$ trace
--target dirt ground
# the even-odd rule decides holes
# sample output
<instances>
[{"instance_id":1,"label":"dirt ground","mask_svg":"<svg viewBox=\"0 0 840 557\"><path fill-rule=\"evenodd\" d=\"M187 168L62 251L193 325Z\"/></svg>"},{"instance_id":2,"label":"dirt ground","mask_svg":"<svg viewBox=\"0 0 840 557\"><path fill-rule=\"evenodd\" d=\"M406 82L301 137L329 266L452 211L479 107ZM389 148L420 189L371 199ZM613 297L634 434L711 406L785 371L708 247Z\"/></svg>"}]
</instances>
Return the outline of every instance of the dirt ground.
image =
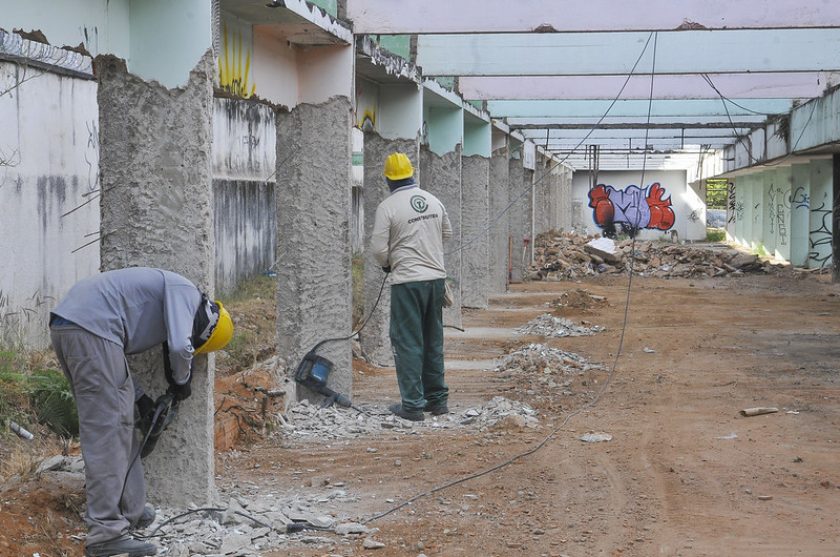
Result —
<instances>
[{"instance_id":1,"label":"dirt ground","mask_svg":"<svg viewBox=\"0 0 840 557\"><path fill-rule=\"evenodd\" d=\"M750 276L695 280L634 278L624 348L611 381L607 370L577 378L565 396L561 390L547 391L539 381L487 371L503 353L537 340L611 367L619 344L627 285L626 277L606 276L578 283L528 283L492 300L489 310L465 312L466 333L447 332L447 377L451 391L450 407L456 412L499 395L529 403L540 412L541 428L533 430L506 423L481 433L441 432L313 443L271 437L217 458L219 485L253 484L309 490L314 483L331 482L357 497L342 511L365 520L435 486L490 467L535 446L579 409L541 450L491 474L443 490L369 524L380 529L372 536L386 545L382 549L364 550L361 540L334 538L335 544L300 544L264 555L270 557L339 555L397 557L545 555L550 556L840 556L840 459L838 359L840 352L840 285L829 284L826 277ZM47 519L66 539L79 524L67 518L79 501L48 488L38 501L40 513L25 495L0 490L0 555L32 555L16 531L31 533ZM545 311L608 328L596 336L552 339L516 336L511 330ZM363 403L398 399L393 370L357 366L355 399ZM738 415L743 408L772 405L780 412L747 418ZM608 443L582 443L577 437L589 431L613 435ZM606 299L587 304L578 289ZM41 557L62 555L41 545Z\"/></svg>"}]
</instances>

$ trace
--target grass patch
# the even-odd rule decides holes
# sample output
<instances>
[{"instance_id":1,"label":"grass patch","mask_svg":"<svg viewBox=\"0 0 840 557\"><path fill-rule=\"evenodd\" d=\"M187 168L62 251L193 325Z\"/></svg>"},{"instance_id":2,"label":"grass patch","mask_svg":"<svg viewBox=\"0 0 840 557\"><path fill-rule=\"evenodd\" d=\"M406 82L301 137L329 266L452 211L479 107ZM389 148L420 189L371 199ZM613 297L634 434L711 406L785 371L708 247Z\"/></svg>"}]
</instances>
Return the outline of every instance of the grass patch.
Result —
<instances>
[{"instance_id":1,"label":"grass patch","mask_svg":"<svg viewBox=\"0 0 840 557\"><path fill-rule=\"evenodd\" d=\"M726 233L724 229L716 228L707 228L706 241L709 242L726 242Z\"/></svg>"},{"instance_id":2,"label":"grass patch","mask_svg":"<svg viewBox=\"0 0 840 557\"><path fill-rule=\"evenodd\" d=\"M233 293L221 300L234 321L234 337L225 349L217 353L216 364L216 373L223 375L232 374L252 366L256 363L273 355L276 351L276 298L277 278L261 275L242 282Z\"/></svg>"}]
</instances>

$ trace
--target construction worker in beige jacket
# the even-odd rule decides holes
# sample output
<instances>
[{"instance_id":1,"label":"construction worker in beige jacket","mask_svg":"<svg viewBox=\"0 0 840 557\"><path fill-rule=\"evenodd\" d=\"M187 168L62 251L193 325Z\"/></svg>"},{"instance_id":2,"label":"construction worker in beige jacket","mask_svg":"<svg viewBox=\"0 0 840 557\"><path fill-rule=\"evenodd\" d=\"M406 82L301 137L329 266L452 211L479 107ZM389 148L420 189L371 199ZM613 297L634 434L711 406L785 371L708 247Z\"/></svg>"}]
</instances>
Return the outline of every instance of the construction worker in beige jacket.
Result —
<instances>
[{"instance_id":1,"label":"construction worker in beige jacket","mask_svg":"<svg viewBox=\"0 0 840 557\"><path fill-rule=\"evenodd\" d=\"M391 193L377 208L370 246L374 259L391 277L390 337L395 359L397 377L402 403L389 406L390 411L404 419L419 421L424 419L424 411L437 415L448 413L448 389L444 380L443 328L442 314L446 273L444 266L443 241L451 237L452 228L444 206L435 196L419 187L415 181L413 167L406 154L397 152L388 156L385 163L384 174Z\"/></svg>"}]
</instances>

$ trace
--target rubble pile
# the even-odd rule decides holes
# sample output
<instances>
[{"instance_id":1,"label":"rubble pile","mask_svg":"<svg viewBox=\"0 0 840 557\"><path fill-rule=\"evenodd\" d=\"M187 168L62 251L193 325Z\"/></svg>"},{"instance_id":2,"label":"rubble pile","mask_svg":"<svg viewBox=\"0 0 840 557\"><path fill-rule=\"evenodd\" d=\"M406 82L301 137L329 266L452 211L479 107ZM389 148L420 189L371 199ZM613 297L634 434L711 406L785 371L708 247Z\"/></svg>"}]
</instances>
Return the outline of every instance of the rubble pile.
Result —
<instances>
[{"instance_id":1,"label":"rubble pile","mask_svg":"<svg viewBox=\"0 0 840 557\"><path fill-rule=\"evenodd\" d=\"M606 329L604 327L595 325L587 326L587 322L582 322L582 325L576 325L568 319L560 317L556 317L549 314L543 314L524 325L513 330L518 334L523 335L533 335L547 337L591 336Z\"/></svg>"},{"instance_id":2,"label":"rubble pile","mask_svg":"<svg viewBox=\"0 0 840 557\"><path fill-rule=\"evenodd\" d=\"M501 372L523 372L529 374L558 374L569 375L583 373L592 369L603 369L600 365L592 364L584 357L574 353L536 343L532 343L504 356L494 371Z\"/></svg>"},{"instance_id":3,"label":"rubble pile","mask_svg":"<svg viewBox=\"0 0 840 557\"><path fill-rule=\"evenodd\" d=\"M496 397L479 407L471 407L457 413L453 412L439 416L428 415L426 420L419 422L408 421L393 415L386 406L364 405L359 408L365 413L354 410L335 407L322 408L305 400L292 407L283 415L277 416L281 426L278 435L303 440L321 441L325 439L348 439L376 435L385 432L404 434L415 434L430 430L440 429L469 428L479 430L484 430L513 415L523 417L529 426L536 422L535 411L526 404L500 397Z\"/></svg>"},{"instance_id":4,"label":"rubble pile","mask_svg":"<svg viewBox=\"0 0 840 557\"><path fill-rule=\"evenodd\" d=\"M587 310L596 307L607 305L607 298L603 296L595 295L585 289L577 288L572 290L562 292L559 297L553 300L550 305L554 308L559 309L572 309Z\"/></svg>"},{"instance_id":5,"label":"rubble pile","mask_svg":"<svg viewBox=\"0 0 840 557\"><path fill-rule=\"evenodd\" d=\"M550 232L537 237L535 245L535 263L528 276L530 280L562 281L605 273L625 273L630 263L632 240L614 242L610 239L565 232L561 233ZM763 262L755 255L724 247L700 246L673 244L636 240L633 261L633 272L638 275L662 278L716 277L754 272L771 272L781 270L786 266Z\"/></svg>"}]
</instances>

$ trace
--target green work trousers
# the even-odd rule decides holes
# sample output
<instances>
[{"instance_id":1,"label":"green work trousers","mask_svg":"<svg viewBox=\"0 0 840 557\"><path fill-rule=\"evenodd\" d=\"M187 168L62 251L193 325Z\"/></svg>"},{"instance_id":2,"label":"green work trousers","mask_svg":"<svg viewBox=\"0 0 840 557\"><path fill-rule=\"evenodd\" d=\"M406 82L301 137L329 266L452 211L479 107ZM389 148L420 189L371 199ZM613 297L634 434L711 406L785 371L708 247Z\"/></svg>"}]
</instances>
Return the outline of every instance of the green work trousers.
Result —
<instances>
[{"instance_id":1,"label":"green work trousers","mask_svg":"<svg viewBox=\"0 0 840 557\"><path fill-rule=\"evenodd\" d=\"M442 311L444 292L444 279L391 285L390 337L395 359L397 377L403 408L410 411L423 411L427 404L431 406L447 403L448 389L444 381L444 363Z\"/></svg>"}]
</instances>

